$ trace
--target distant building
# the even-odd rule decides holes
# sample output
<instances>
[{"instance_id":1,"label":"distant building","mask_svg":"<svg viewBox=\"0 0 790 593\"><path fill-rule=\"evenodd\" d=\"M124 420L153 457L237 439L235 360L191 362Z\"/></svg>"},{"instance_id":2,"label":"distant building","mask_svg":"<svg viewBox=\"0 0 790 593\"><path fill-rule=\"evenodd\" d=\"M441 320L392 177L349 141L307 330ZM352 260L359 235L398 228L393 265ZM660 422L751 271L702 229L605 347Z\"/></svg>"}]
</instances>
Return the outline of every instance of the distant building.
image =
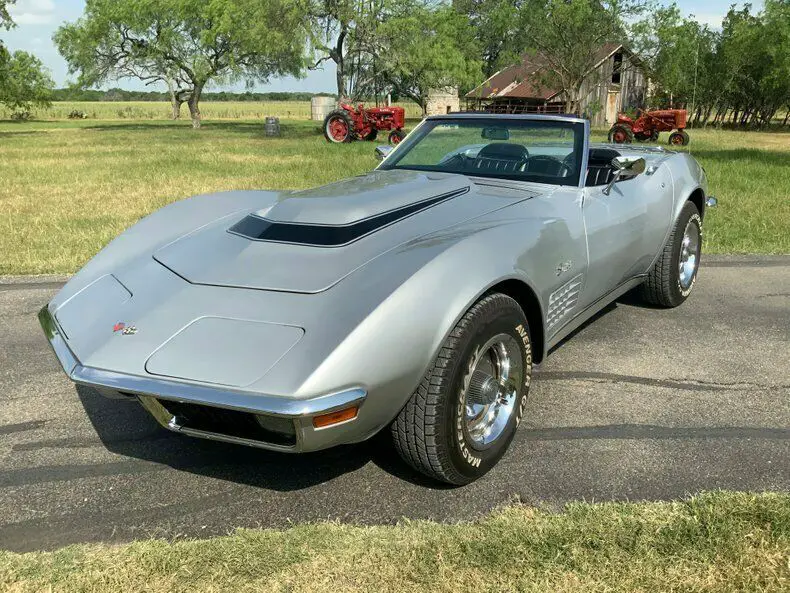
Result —
<instances>
[{"instance_id":1,"label":"distant building","mask_svg":"<svg viewBox=\"0 0 790 593\"><path fill-rule=\"evenodd\" d=\"M582 113L588 117L594 126L615 123L618 112L644 106L648 83L640 59L621 44L607 43L602 46L596 54L595 64L585 79L578 97L571 97L574 112L579 105ZM567 93L565 89L548 87L545 83L549 72L545 59L538 54L523 56L521 62L500 70L480 85L465 95L467 109L482 110L498 113L565 113Z\"/></svg>"},{"instance_id":2,"label":"distant building","mask_svg":"<svg viewBox=\"0 0 790 593\"><path fill-rule=\"evenodd\" d=\"M456 112L460 110L460 103L458 87L448 87L439 89L429 89L426 107L426 111L427 115L434 115L445 114L451 112Z\"/></svg>"}]
</instances>

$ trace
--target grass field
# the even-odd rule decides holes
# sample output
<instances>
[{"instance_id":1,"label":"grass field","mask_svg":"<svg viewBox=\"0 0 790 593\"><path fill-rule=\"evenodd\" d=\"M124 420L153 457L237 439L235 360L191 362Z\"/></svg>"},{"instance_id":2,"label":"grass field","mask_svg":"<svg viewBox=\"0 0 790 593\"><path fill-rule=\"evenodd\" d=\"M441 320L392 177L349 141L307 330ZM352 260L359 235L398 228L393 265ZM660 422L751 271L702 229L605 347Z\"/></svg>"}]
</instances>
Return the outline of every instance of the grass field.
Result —
<instances>
[{"instance_id":1,"label":"grass field","mask_svg":"<svg viewBox=\"0 0 790 593\"><path fill-rule=\"evenodd\" d=\"M35 109L31 112L37 120L66 120L69 113L75 110L83 111L91 120L169 120L171 116L171 106L166 102L133 101L117 102L54 102L50 108ZM311 111L310 101L268 101L264 102L244 101L219 102L205 101L200 104L201 114L208 120L248 120L263 119L268 116L292 119L310 119ZM406 110L407 117L416 118L421 117L421 109L414 103L408 102L402 104ZM11 116L9 111L0 106L0 119L5 119ZM189 109L184 104L181 115L183 119L189 119Z\"/></svg>"},{"instance_id":2,"label":"grass field","mask_svg":"<svg viewBox=\"0 0 790 593\"><path fill-rule=\"evenodd\" d=\"M230 536L202 541L144 541L122 546L74 546L51 553L12 554L0 552L0 588L9 592L164 591L373 591L377 592L480 591L655 593L684 592L776 593L790 591L790 495L711 493L680 502L629 504L572 504L559 514L519 506L508 508L478 522L452 525L410 521L396 526L361 527L336 524L299 525L287 530L242 530Z\"/></svg>"},{"instance_id":3,"label":"grass field","mask_svg":"<svg viewBox=\"0 0 790 593\"><path fill-rule=\"evenodd\" d=\"M207 121L203 129L195 132L187 122L153 121L37 121L25 123L0 122L0 274L70 273L78 269L107 242L139 218L169 202L200 193L232 189L261 188L279 189L312 187L374 168L373 143L359 142L343 145L328 145L313 121L282 120L282 138L266 138L260 121ZM750 253L790 253L790 133L711 131L692 131L692 151L708 172L711 189L721 201L706 221L705 238L707 252ZM602 131L594 139L603 139Z\"/></svg>"}]
</instances>

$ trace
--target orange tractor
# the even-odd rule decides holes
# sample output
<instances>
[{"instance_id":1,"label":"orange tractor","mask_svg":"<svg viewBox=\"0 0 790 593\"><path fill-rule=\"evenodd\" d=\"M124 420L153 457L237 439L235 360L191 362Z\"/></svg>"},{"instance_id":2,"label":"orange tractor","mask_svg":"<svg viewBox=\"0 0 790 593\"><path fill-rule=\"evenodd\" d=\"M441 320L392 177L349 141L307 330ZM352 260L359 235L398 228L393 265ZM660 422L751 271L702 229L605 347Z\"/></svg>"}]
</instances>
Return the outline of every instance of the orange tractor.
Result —
<instances>
[{"instance_id":1,"label":"orange tractor","mask_svg":"<svg viewBox=\"0 0 790 593\"><path fill-rule=\"evenodd\" d=\"M359 104L356 109L350 104L340 103L340 108L329 113L324 120L324 135L328 141L336 143L350 142L352 140L375 140L379 131L389 132L388 140L390 144L398 144L406 135L403 129L405 121L405 108L395 106L389 107L364 108L363 104Z\"/></svg>"},{"instance_id":2,"label":"orange tractor","mask_svg":"<svg viewBox=\"0 0 790 593\"><path fill-rule=\"evenodd\" d=\"M617 122L610 129L608 137L610 143L631 143L635 139L641 141L657 141L660 132L670 131L669 140L669 145L684 146L689 143L689 136L685 131L687 120L687 111L683 109L652 110L638 110L638 117L633 119L623 114L618 114Z\"/></svg>"}]
</instances>

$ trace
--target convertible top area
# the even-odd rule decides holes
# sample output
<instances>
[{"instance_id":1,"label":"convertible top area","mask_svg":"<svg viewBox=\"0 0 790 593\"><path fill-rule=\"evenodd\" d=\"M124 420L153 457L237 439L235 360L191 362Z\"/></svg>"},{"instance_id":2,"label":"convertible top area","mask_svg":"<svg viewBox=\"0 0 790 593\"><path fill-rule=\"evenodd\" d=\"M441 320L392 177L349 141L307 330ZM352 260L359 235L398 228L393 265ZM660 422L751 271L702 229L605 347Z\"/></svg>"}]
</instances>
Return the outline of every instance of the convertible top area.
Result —
<instances>
[{"instance_id":1,"label":"convertible top area","mask_svg":"<svg viewBox=\"0 0 790 593\"><path fill-rule=\"evenodd\" d=\"M379 168L383 170L401 169L442 172L544 183L553 185L578 186L585 164L584 147L589 127L585 120L561 117L548 118L524 116L512 117L465 114L461 116L451 115L429 117L419 125Z\"/></svg>"}]
</instances>

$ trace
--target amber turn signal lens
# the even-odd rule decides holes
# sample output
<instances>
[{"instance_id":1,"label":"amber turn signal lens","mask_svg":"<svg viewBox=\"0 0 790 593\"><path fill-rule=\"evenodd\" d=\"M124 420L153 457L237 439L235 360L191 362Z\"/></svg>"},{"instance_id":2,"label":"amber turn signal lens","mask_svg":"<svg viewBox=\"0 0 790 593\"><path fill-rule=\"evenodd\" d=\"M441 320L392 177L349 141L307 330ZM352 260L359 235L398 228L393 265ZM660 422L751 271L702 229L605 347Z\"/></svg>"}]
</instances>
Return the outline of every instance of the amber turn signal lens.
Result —
<instances>
[{"instance_id":1,"label":"amber turn signal lens","mask_svg":"<svg viewBox=\"0 0 790 593\"><path fill-rule=\"evenodd\" d=\"M316 428L323 428L354 419L357 416L358 406L353 407L330 413L317 416L313 418L313 426Z\"/></svg>"}]
</instances>

